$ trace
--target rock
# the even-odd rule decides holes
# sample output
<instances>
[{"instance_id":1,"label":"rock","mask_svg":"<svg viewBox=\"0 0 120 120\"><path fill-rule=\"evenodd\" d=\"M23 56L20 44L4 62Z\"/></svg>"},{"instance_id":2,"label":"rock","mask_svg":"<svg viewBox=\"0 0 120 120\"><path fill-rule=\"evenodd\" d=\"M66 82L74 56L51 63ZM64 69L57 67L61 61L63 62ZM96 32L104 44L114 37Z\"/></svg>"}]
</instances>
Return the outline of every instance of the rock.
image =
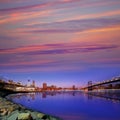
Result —
<instances>
[{"instance_id":1,"label":"rock","mask_svg":"<svg viewBox=\"0 0 120 120\"><path fill-rule=\"evenodd\" d=\"M38 113L37 116L38 118L42 118L45 114L42 113Z\"/></svg>"},{"instance_id":2,"label":"rock","mask_svg":"<svg viewBox=\"0 0 120 120\"><path fill-rule=\"evenodd\" d=\"M4 108L2 109L0 109L0 115L3 116L7 115L8 111Z\"/></svg>"},{"instance_id":3,"label":"rock","mask_svg":"<svg viewBox=\"0 0 120 120\"><path fill-rule=\"evenodd\" d=\"M7 120L16 120L19 114L18 110L14 111L11 113L12 114L8 116Z\"/></svg>"},{"instance_id":4,"label":"rock","mask_svg":"<svg viewBox=\"0 0 120 120\"><path fill-rule=\"evenodd\" d=\"M33 120L33 119L30 113L19 113L18 118L17 116L17 120Z\"/></svg>"},{"instance_id":5,"label":"rock","mask_svg":"<svg viewBox=\"0 0 120 120\"><path fill-rule=\"evenodd\" d=\"M59 120L51 116L41 113L29 110L24 107L20 105L18 105L7 100L8 99L2 98L0 96L0 120Z\"/></svg>"},{"instance_id":6,"label":"rock","mask_svg":"<svg viewBox=\"0 0 120 120\"><path fill-rule=\"evenodd\" d=\"M57 120L59 119L49 116L49 120Z\"/></svg>"},{"instance_id":7,"label":"rock","mask_svg":"<svg viewBox=\"0 0 120 120\"><path fill-rule=\"evenodd\" d=\"M8 108L8 115L9 115L14 111L14 107L12 106Z\"/></svg>"},{"instance_id":8,"label":"rock","mask_svg":"<svg viewBox=\"0 0 120 120\"><path fill-rule=\"evenodd\" d=\"M36 120L37 118L37 114L39 113L35 112L32 112L30 113L33 119Z\"/></svg>"}]
</instances>

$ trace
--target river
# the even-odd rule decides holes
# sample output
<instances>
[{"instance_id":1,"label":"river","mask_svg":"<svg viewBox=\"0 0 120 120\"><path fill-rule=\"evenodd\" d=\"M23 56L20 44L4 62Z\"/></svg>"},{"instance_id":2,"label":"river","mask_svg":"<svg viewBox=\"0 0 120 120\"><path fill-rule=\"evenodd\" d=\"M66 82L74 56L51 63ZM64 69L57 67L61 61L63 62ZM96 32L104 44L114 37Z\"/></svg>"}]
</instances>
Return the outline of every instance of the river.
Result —
<instances>
[{"instance_id":1,"label":"river","mask_svg":"<svg viewBox=\"0 0 120 120\"><path fill-rule=\"evenodd\" d=\"M10 95L8 98L15 102L25 106L25 107L41 112L51 115L56 116L62 119L63 120L120 120L120 101L115 99L112 99L108 97L107 98L99 96L99 95L96 96L77 91L71 91L67 92L52 92L26 93L22 93ZM115 94L112 95L115 96ZM119 94L118 95L120 98Z\"/></svg>"}]
</instances>

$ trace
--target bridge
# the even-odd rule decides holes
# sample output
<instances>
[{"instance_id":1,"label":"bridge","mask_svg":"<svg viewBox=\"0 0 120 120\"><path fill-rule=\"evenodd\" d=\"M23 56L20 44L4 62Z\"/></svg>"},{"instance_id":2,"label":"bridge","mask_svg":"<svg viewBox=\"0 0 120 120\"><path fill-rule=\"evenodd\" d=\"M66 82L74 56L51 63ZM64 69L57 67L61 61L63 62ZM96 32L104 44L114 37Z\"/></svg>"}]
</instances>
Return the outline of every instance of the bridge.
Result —
<instances>
[{"instance_id":1,"label":"bridge","mask_svg":"<svg viewBox=\"0 0 120 120\"><path fill-rule=\"evenodd\" d=\"M15 91L16 87L22 87L24 86L19 83L16 83L12 81L4 82L6 81L0 80L0 90L4 90Z\"/></svg>"},{"instance_id":2,"label":"bridge","mask_svg":"<svg viewBox=\"0 0 120 120\"><path fill-rule=\"evenodd\" d=\"M81 89L91 91L95 89L120 89L120 77L116 77L114 78L113 79L100 82L93 84L92 81L90 81L88 82L88 86ZM109 86L106 86L107 85Z\"/></svg>"},{"instance_id":3,"label":"bridge","mask_svg":"<svg viewBox=\"0 0 120 120\"><path fill-rule=\"evenodd\" d=\"M5 81L1 80L0 80L0 91L4 91L15 92L32 92L36 90L37 89L33 86L29 86L23 85L21 83L17 82L17 83L12 80Z\"/></svg>"}]
</instances>

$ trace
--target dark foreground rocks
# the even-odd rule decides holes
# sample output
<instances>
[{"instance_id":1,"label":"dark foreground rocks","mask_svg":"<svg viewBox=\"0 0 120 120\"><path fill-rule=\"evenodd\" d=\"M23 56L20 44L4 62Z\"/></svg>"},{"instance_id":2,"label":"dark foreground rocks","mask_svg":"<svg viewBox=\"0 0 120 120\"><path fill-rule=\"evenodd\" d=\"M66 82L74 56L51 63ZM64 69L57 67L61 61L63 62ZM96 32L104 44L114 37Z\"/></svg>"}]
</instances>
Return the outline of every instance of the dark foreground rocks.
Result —
<instances>
[{"instance_id":1,"label":"dark foreground rocks","mask_svg":"<svg viewBox=\"0 0 120 120\"><path fill-rule=\"evenodd\" d=\"M34 112L36 111L29 110L24 107L20 105L18 105L7 100L7 99L0 97L0 120L59 120L59 119L45 114L38 112Z\"/></svg>"}]
</instances>

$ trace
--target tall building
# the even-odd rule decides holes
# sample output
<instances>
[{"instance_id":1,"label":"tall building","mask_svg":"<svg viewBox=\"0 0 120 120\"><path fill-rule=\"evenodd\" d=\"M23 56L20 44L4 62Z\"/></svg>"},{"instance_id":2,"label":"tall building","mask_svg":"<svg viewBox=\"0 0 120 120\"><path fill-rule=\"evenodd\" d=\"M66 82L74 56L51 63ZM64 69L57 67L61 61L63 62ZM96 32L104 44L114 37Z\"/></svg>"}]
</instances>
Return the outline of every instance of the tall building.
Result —
<instances>
[{"instance_id":1,"label":"tall building","mask_svg":"<svg viewBox=\"0 0 120 120\"><path fill-rule=\"evenodd\" d=\"M47 83L43 83L43 90L47 90Z\"/></svg>"},{"instance_id":2,"label":"tall building","mask_svg":"<svg viewBox=\"0 0 120 120\"><path fill-rule=\"evenodd\" d=\"M35 87L35 81L33 79L32 86Z\"/></svg>"},{"instance_id":3,"label":"tall building","mask_svg":"<svg viewBox=\"0 0 120 120\"><path fill-rule=\"evenodd\" d=\"M30 80L29 79L27 85L29 88L30 84Z\"/></svg>"},{"instance_id":4,"label":"tall building","mask_svg":"<svg viewBox=\"0 0 120 120\"><path fill-rule=\"evenodd\" d=\"M75 90L75 85L74 86L73 84L72 89Z\"/></svg>"}]
</instances>

